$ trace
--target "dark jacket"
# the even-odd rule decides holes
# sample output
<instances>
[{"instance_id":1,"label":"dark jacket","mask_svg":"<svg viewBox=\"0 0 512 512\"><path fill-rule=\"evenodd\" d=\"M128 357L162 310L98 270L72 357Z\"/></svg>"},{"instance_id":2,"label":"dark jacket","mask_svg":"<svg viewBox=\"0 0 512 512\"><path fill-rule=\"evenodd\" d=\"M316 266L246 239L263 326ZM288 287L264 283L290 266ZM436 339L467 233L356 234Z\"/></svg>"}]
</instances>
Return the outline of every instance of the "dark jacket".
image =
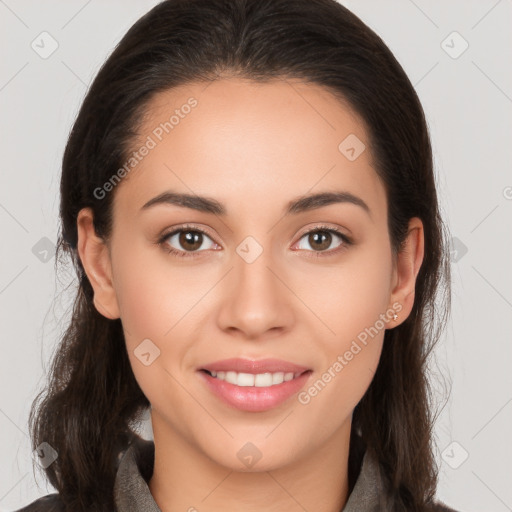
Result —
<instances>
[{"instance_id":1,"label":"dark jacket","mask_svg":"<svg viewBox=\"0 0 512 512\"><path fill-rule=\"evenodd\" d=\"M154 442L139 438L120 454L114 489L114 493L117 512L161 512L149 490L148 483L152 475L154 460ZM384 502L383 484L377 464L368 454L364 454L357 479L352 483L349 498L341 512L378 512L387 509ZM30 504L15 512L67 512L57 493L36 500ZM432 506L431 512L456 512L440 503Z\"/></svg>"}]
</instances>

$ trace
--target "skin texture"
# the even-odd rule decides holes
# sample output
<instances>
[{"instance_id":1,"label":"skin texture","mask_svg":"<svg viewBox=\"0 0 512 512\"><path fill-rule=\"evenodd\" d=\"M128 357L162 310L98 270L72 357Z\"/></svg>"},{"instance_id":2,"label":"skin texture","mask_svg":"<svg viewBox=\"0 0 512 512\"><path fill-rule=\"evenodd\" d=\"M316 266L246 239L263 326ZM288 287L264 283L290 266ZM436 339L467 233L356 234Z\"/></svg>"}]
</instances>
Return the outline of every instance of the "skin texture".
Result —
<instances>
[{"instance_id":1,"label":"skin texture","mask_svg":"<svg viewBox=\"0 0 512 512\"><path fill-rule=\"evenodd\" d=\"M394 260L387 227L387 200L384 188L373 166L364 124L350 108L319 86L284 79L260 84L237 78L222 79L210 84L192 84L156 95L146 111L135 148L192 95L198 103L115 188L113 234L106 243L94 234L91 211L83 208L78 218L80 258L93 287L95 307L107 318L121 318L134 375L152 406L151 414L155 444L155 468L149 487L161 511L189 510L300 511L334 512L342 509L348 497L347 463L352 411L370 384L380 356L385 329L392 329L407 318L413 305L415 280L423 258L423 228L420 219L411 219L407 244ZM223 403L206 388L196 369L223 358L242 357L250 359L279 358L313 369L304 389L310 388L362 332L385 314L384 327L305 405L294 396L278 407L262 412L242 412ZM351 203L333 204L298 214L283 215L287 203L308 193L346 190L366 201L371 213ZM141 210L143 204L166 190L213 197L227 208L225 217L168 204ZM187 222L207 231L192 258L181 258L168 253L165 247L192 253L193 245L181 245L177 234L158 246L158 237ZM333 234L318 250L314 237L303 234L320 226L337 227L354 242L337 251L345 242ZM160 349L160 355L149 367L142 364L133 351L147 337ZM248 264L235 250L247 236L253 237L264 250L254 262ZM337 147L351 133L366 144L366 150L352 162ZM236 454L249 441L261 452L261 459L249 469ZM385 312L396 302L398 319Z\"/></svg>"}]
</instances>

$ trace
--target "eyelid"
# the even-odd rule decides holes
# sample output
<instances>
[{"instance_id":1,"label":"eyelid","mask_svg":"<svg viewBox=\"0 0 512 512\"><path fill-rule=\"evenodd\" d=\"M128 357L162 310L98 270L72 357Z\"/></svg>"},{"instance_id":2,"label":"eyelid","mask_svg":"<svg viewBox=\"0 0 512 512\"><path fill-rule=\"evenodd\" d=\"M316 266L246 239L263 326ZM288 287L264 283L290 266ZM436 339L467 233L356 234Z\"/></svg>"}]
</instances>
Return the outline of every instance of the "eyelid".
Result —
<instances>
[{"instance_id":1,"label":"eyelid","mask_svg":"<svg viewBox=\"0 0 512 512\"><path fill-rule=\"evenodd\" d=\"M192 224L186 223L188 224L179 225L175 227L169 228L169 230L164 231L161 236L166 238L178 232L187 230L194 231L198 231L207 235L213 239L213 237L208 230L202 227Z\"/></svg>"},{"instance_id":2,"label":"eyelid","mask_svg":"<svg viewBox=\"0 0 512 512\"><path fill-rule=\"evenodd\" d=\"M347 233L345 233L343 229L335 225L331 225L327 223L323 223L317 224L313 223L313 224L306 227L301 230L297 236L299 240L303 236L312 232L324 230L327 231L334 231L339 235L345 237L351 241L351 236Z\"/></svg>"}]
</instances>

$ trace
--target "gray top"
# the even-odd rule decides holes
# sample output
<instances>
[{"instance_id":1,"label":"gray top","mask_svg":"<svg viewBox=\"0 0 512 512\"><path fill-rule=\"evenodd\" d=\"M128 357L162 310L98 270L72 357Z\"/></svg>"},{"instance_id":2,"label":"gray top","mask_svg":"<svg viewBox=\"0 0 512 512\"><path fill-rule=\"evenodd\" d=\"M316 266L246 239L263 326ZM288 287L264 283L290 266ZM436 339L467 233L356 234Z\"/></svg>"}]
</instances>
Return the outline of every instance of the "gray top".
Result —
<instances>
[{"instance_id":1,"label":"gray top","mask_svg":"<svg viewBox=\"0 0 512 512\"><path fill-rule=\"evenodd\" d=\"M139 438L120 453L117 459L117 469L114 488L115 503L117 512L161 512L150 492L148 484L153 472L154 458L154 442ZM363 457L359 474L346 504L340 512L377 512L385 510L395 510L393 504L386 501L386 490L382 481L378 463L367 452ZM65 512L67 508L56 493L38 499L15 512ZM457 512L441 503L437 502L425 507L424 511L435 512Z\"/></svg>"},{"instance_id":2,"label":"gray top","mask_svg":"<svg viewBox=\"0 0 512 512\"><path fill-rule=\"evenodd\" d=\"M161 512L151 494L146 480L141 473L135 451L132 444L121 456L114 489L115 501L119 512ZM376 463L366 453L363 459L360 473L347 502L341 512L376 512L383 510L381 500L383 495L380 474ZM148 447L141 452L142 462L147 464L148 459L153 459L153 454Z\"/></svg>"}]
</instances>

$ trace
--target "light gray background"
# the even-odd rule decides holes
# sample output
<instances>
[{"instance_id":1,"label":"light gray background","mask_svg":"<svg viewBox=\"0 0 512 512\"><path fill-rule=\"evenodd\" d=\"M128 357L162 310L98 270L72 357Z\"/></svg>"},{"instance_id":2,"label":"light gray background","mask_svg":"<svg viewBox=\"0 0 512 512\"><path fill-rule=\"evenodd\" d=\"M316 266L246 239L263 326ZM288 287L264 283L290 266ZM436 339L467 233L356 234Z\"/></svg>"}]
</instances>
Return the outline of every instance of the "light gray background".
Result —
<instances>
[{"instance_id":1,"label":"light gray background","mask_svg":"<svg viewBox=\"0 0 512 512\"><path fill-rule=\"evenodd\" d=\"M341 1L382 37L406 70L425 108L431 130L441 205L453 236L457 238L453 254L453 316L436 353L440 372L451 375L452 395L436 424L440 473L439 497L460 511L512 511L512 374L510 370L512 349L512 274L510 270L512 251L512 174L511 169L512 81L510 64L512 51L512 0L452 0L447 2L420 0L349 0ZM27 425L29 406L43 383L50 356L66 323L73 290L64 290L74 275L55 276L53 257L44 263L44 244L57 240L60 162L68 131L89 83L126 30L157 1L80 0L33 2L26 0L0 0L1 67L0 71L1 147L0 182L0 317L2 337L0 364L0 511L13 510L54 489L34 477ZM30 47L34 40L41 46L42 31L48 31L60 46L45 60ZM454 59L466 42L470 47ZM151 436L149 423L144 435Z\"/></svg>"}]
</instances>

